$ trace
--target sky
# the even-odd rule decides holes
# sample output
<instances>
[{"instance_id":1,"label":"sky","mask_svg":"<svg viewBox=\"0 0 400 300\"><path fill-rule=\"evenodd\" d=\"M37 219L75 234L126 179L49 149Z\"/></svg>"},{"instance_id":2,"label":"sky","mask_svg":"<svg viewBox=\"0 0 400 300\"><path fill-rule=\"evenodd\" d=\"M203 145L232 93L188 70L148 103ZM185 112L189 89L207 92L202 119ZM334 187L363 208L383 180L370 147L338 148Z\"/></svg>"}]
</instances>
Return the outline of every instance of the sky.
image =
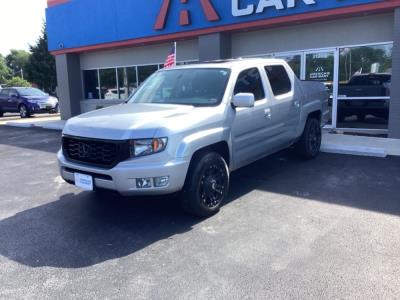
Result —
<instances>
[{"instance_id":1,"label":"sky","mask_svg":"<svg viewBox=\"0 0 400 300\"><path fill-rule=\"evenodd\" d=\"M8 54L10 49L18 49L29 50L29 44L34 44L40 35L43 22L45 18L45 9L47 6L47 0L0 0L0 10L1 14L0 21L0 53L4 55L4 56Z\"/></svg>"}]
</instances>

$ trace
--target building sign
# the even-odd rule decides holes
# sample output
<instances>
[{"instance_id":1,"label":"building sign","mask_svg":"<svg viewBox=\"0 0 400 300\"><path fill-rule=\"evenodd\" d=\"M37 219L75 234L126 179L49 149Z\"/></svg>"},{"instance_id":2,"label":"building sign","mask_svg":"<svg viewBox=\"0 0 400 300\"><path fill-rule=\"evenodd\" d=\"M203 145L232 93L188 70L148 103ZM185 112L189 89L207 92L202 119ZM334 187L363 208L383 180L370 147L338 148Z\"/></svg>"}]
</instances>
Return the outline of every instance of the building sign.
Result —
<instances>
[{"instance_id":1,"label":"building sign","mask_svg":"<svg viewBox=\"0 0 400 300\"><path fill-rule=\"evenodd\" d=\"M310 80L325 81L327 81L329 78L331 74L331 72L326 72L323 66L318 66L315 70L315 71L309 74L309 76Z\"/></svg>"},{"instance_id":2,"label":"building sign","mask_svg":"<svg viewBox=\"0 0 400 300\"><path fill-rule=\"evenodd\" d=\"M390 0L144 0L64 0L58 5L49 6L46 13L49 41L49 49L53 51L70 49L117 42L146 39L146 42L164 36L173 39L178 35L186 37L200 34L229 30L234 26L238 29L250 28L257 22L302 14L321 12L360 5L390 2Z\"/></svg>"}]
</instances>

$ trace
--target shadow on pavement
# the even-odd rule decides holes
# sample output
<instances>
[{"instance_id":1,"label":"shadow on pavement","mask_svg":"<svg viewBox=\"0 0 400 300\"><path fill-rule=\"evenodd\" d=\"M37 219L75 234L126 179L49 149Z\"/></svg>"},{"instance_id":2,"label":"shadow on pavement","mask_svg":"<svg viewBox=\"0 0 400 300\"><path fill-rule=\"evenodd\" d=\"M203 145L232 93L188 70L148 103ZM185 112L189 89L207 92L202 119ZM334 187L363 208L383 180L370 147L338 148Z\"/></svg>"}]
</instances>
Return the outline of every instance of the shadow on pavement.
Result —
<instances>
[{"instance_id":1,"label":"shadow on pavement","mask_svg":"<svg viewBox=\"0 0 400 300\"><path fill-rule=\"evenodd\" d=\"M6 146L22 148L53 153L57 153L60 148L61 144L61 132L54 130L49 130L37 128L20 128L3 125L0 125L0 145L6 145Z\"/></svg>"},{"instance_id":2,"label":"shadow on pavement","mask_svg":"<svg viewBox=\"0 0 400 300\"><path fill-rule=\"evenodd\" d=\"M97 264L111 259L123 257L131 254L156 242L187 231L200 220L184 214L179 208L177 201L173 197L140 199L124 199L113 193L100 194L83 192L77 195L70 194L64 195L58 200L45 205L24 211L0 222L0 254L19 263L33 267L81 268Z\"/></svg>"},{"instance_id":3,"label":"shadow on pavement","mask_svg":"<svg viewBox=\"0 0 400 300\"><path fill-rule=\"evenodd\" d=\"M154 243L188 231L202 220L185 214L180 210L178 199L173 197L145 198L123 198L114 193L102 194L83 192L76 195L72 194L63 195L59 200L21 212L0 222L0 254L22 264L34 267L80 268L97 264L108 260L127 256ZM260 161L232 174L232 186L228 203L241 200L239 198L255 190L266 191L264 201L269 202L274 193L293 196L293 201L310 200L352 207L389 214L400 215L400 202L398 197L400 190L400 158L381 159L323 154L317 159L312 161L300 161L289 152L285 151Z\"/></svg>"}]
</instances>

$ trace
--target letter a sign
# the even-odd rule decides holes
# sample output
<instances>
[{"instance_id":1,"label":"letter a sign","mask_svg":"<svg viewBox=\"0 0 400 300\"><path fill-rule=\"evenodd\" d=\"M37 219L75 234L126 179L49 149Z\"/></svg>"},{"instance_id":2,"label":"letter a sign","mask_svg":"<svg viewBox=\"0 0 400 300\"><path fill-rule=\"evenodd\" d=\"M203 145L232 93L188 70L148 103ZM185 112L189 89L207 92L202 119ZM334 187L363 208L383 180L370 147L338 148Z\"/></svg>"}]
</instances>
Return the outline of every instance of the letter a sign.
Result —
<instances>
[{"instance_id":1,"label":"letter a sign","mask_svg":"<svg viewBox=\"0 0 400 300\"><path fill-rule=\"evenodd\" d=\"M154 27L155 30L163 30L166 24L169 11L170 10L171 0L163 0L163 2ZM202 9L205 15L206 19L210 22L221 20L219 16L210 0L196 0L200 1ZM190 11L186 9L182 9L180 12L180 16L179 25L184 26L191 24L190 15ZM179 0L183 4L187 4L189 0Z\"/></svg>"}]
</instances>

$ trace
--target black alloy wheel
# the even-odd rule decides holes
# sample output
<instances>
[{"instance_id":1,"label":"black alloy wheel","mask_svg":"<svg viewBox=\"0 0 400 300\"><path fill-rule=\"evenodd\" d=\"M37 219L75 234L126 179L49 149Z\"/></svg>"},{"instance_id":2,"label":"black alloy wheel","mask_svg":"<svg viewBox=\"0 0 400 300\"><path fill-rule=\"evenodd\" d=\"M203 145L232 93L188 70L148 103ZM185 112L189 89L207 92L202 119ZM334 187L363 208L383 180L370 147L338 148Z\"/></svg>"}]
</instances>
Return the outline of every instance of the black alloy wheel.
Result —
<instances>
[{"instance_id":1,"label":"black alloy wheel","mask_svg":"<svg viewBox=\"0 0 400 300\"><path fill-rule=\"evenodd\" d=\"M206 152L202 153L196 154L191 163L182 196L182 204L184 209L191 214L202 217L208 217L213 215L218 212L227 196L229 188L229 170L226 162L222 156L215 152Z\"/></svg>"},{"instance_id":2,"label":"black alloy wheel","mask_svg":"<svg viewBox=\"0 0 400 300\"><path fill-rule=\"evenodd\" d=\"M297 143L296 142L295 148L300 156L306 159L312 159L317 157L320 151L322 138L322 131L319 119L315 118L308 118L302 135Z\"/></svg>"},{"instance_id":3,"label":"black alloy wheel","mask_svg":"<svg viewBox=\"0 0 400 300\"><path fill-rule=\"evenodd\" d=\"M312 157L315 157L318 153L320 151L322 135L321 134L321 128L319 122L312 122L312 124L310 125L308 141L309 141L309 151Z\"/></svg>"},{"instance_id":4,"label":"black alloy wheel","mask_svg":"<svg viewBox=\"0 0 400 300\"><path fill-rule=\"evenodd\" d=\"M203 204L208 208L213 209L221 204L224 196L224 193L226 188L225 184L226 178L225 169L223 165L214 163L210 164L208 168L204 170L200 183L198 192Z\"/></svg>"}]
</instances>

